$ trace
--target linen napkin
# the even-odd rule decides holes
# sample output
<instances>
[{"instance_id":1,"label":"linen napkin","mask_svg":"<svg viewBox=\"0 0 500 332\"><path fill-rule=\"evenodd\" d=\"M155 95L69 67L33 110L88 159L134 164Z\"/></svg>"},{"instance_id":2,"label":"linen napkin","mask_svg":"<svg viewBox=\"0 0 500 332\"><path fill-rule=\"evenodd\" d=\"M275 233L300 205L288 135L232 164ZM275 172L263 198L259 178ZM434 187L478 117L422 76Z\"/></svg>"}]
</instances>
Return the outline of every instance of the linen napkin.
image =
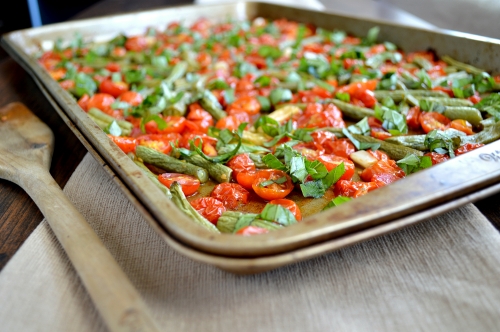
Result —
<instances>
[{"instance_id":1,"label":"linen napkin","mask_svg":"<svg viewBox=\"0 0 500 332\"><path fill-rule=\"evenodd\" d=\"M127 200L99 163L87 154L68 182L64 190L94 229L142 295L156 320L165 331L468 331L494 331L500 326L500 235L487 220L472 204L403 230L307 261L257 275L238 276L183 257L165 244ZM43 221L0 273L0 331L106 331L105 327L74 270L47 223Z\"/></svg>"}]
</instances>

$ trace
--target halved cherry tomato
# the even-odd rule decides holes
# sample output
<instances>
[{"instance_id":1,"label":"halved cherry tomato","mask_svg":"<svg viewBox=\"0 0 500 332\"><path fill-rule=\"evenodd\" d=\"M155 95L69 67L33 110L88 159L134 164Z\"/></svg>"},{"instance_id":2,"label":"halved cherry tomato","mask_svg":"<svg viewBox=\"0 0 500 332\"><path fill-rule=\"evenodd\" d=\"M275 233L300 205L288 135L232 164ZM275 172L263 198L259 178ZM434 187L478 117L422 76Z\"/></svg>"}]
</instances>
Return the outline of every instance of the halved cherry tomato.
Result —
<instances>
[{"instance_id":1,"label":"halved cherry tomato","mask_svg":"<svg viewBox=\"0 0 500 332\"><path fill-rule=\"evenodd\" d=\"M420 128L420 117L421 113L420 108L417 106L409 109L406 117L406 121L409 128L414 129L416 130Z\"/></svg>"},{"instance_id":2,"label":"halved cherry tomato","mask_svg":"<svg viewBox=\"0 0 500 332\"><path fill-rule=\"evenodd\" d=\"M446 130L448 125L449 125L450 121L447 117L439 113L435 112L423 112L420 116L419 120L422 128L426 134L433 130Z\"/></svg>"},{"instance_id":3,"label":"halved cherry tomato","mask_svg":"<svg viewBox=\"0 0 500 332\"><path fill-rule=\"evenodd\" d=\"M147 47L147 41L145 37L143 36L134 36L127 39L124 46L127 50L139 52L145 50Z\"/></svg>"},{"instance_id":4,"label":"halved cherry tomato","mask_svg":"<svg viewBox=\"0 0 500 332\"><path fill-rule=\"evenodd\" d=\"M439 91L444 92L450 96L450 97L454 97L454 95L452 89L448 87L438 86L432 88L433 91Z\"/></svg>"},{"instance_id":5,"label":"halved cherry tomato","mask_svg":"<svg viewBox=\"0 0 500 332\"><path fill-rule=\"evenodd\" d=\"M74 88L75 86L76 85L74 80L73 80L68 79L64 80L59 83L62 88L66 90L68 90Z\"/></svg>"},{"instance_id":6,"label":"halved cherry tomato","mask_svg":"<svg viewBox=\"0 0 500 332\"><path fill-rule=\"evenodd\" d=\"M142 146L146 146L166 154L172 150L171 142L175 144L181 137L178 133L170 133L168 134L156 134L142 135L137 137L137 144Z\"/></svg>"},{"instance_id":7,"label":"halved cherry tomato","mask_svg":"<svg viewBox=\"0 0 500 332\"><path fill-rule=\"evenodd\" d=\"M159 128L157 123L153 120L146 123L145 127L147 134L158 134L177 133L181 133L185 126L186 119L181 116L167 116L163 118L166 123L166 127L162 129Z\"/></svg>"},{"instance_id":8,"label":"halved cherry tomato","mask_svg":"<svg viewBox=\"0 0 500 332\"><path fill-rule=\"evenodd\" d=\"M431 158L432 164L433 165L449 160L451 158L446 154L442 154L435 152L429 152L431 153L427 153L423 156L427 156Z\"/></svg>"},{"instance_id":9,"label":"halved cherry tomato","mask_svg":"<svg viewBox=\"0 0 500 332\"><path fill-rule=\"evenodd\" d=\"M233 171L233 178L237 178L238 174L243 171L247 171L254 170L256 169L254 161L251 159L247 153L242 153L244 154L238 154L228 161L226 165L232 169Z\"/></svg>"},{"instance_id":10,"label":"halved cherry tomato","mask_svg":"<svg viewBox=\"0 0 500 332\"><path fill-rule=\"evenodd\" d=\"M102 81L99 86L99 90L100 92L109 94L116 98L120 96L123 93L129 90L129 87L127 83L121 81L115 82L109 79Z\"/></svg>"},{"instance_id":11,"label":"halved cherry tomato","mask_svg":"<svg viewBox=\"0 0 500 332\"><path fill-rule=\"evenodd\" d=\"M206 133L209 127L213 126L214 122L212 116L206 111L197 103L189 105L189 112L186 118L192 122L197 126L199 132Z\"/></svg>"},{"instance_id":12,"label":"halved cherry tomato","mask_svg":"<svg viewBox=\"0 0 500 332\"><path fill-rule=\"evenodd\" d=\"M120 64L113 62L111 62L107 64L105 68L111 72L120 72L121 68Z\"/></svg>"},{"instance_id":13,"label":"halved cherry tomato","mask_svg":"<svg viewBox=\"0 0 500 332\"><path fill-rule=\"evenodd\" d=\"M402 169L398 167L394 161L379 161L374 164L364 169L360 176L364 181L369 182L375 182L380 186L388 184L405 177L405 173Z\"/></svg>"},{"instance_id":14,"label":"halved cherry tomato","mask_svg":"<svg viewBox=\"0 0 500 332\"><path fill-rule=\"evenodd\" d=\"M350 180L354 174L355 170L355 166L353 162L345 158L339 156L328 154L317 156L317 160L321 162L326 167L329 172L342 163L344 163L345 173L340 179L343 180Z\"/></svg>"},{"instance_id":15,"label":"halved cherry tomato","mask_svg":"<svg viewBox=\"0 0 500 332\"><path fill-rule=\"evenodd\" d=\"M228 112L232 109L245 112L249 115L254 115L259 113L261 108L261 106L257 98L249 96L242 96L237 99L230 105L229 106Z\"/></svg>"},{"instance_id":16,"label":"halved cherry tomato","mask_svg":"<svg viewBox=\"0 0 500 332\"><path fill-rule=\"evenodd\" d=\"M115 103L115 98L109 94L105 93L98 93L96 94L95 94L91 97L90 98L87 103L87 111L91 108L96 108L106 113L111 114L114 112L111 108L111 104Z\"/></svg>"},{"instance_id":17,"label":"halved cherry tomato","mask_svg":"<svg viewBox=\"0 0 500 332\"><path fill-rule=\"evenodd\" d=\"M470 135L474 134L473 129L472 131L472 126L468 121L461 119L454 119L449 125L449 127L463 132L468 135Z\"/></svg>"},{"instance_id":18,"label":"halved cherry tomato","mask_svg":"<svg viewBox=\"0 0 500 332\"><path fill-rule=\"evenodd\" d=\"M384 140L392 136L390 132L385 131L385 129L381 128L372 128L370 131L370 136L381 140Z\"/></svg>"},{"instance_id":19,"label":"halved cherry tomato","mask_svg":"<svg viewBox=\"0 0 500 332\"><path fill-rule=\"evenodd\" d=\"M169 188L175 181L180 184L183 192L186 196L193 194L197 191L200 186L200 181L196 178L192 176L184 174L176 173L163 173L158 176L158 180L163 184Z\"/></svg>"},{"instance_id":20,"label":"halved cherry tomato","mask_svg":"<svg viewBox=\"0 0 500 332\"><path fill-rule=\"evenodd\" d=\"M219 200L223 203L225 207L229 209L233 209L237 208L240 203L247 204L249 192L240 185L235 183L219 183L213 190L210 196Z\"/></svg>"},{"instance_id":21,"label":"halved cherry tomato","mask_svg":"<svg viewBox=\"0 0 500 332\"><path fill-rule=\"evenodd\" d=\"M466 144L462 146L455 150L455 155L460 155L473 150L481 147L485 145L481 143L466 143Z\"/></svg>"},{"instance_id":22,"label":"halved cherry tomato","mask_svg":"<svg viewBox=\"0 0 500 332\"><path fill-rule=\"evenodd\" d=\"M128 137L114 136L108 134L107 136L126 154L130 152L135 152L135 147L136 149L137 142L135 138Z\"/></svg>"},{"instance_id":23,"label":"halved cherry tomato","mask_svg":"<svg viewBox=\"0 0 500 332\"><path fill-rule=\"evenodd\" d=\"M237 231L235 234L239 235L248 236L260 234L264 234L269 232L269 230L267 229L255 226L245 226Z\"/></svg>"},{"instance_id":24,"label":"halved cherry tomato","mask_svg":"<svg viewBox=\"0 0 500 332\"><path fill-rule=\"evenodd\" d=\"M142 95L134 91L125 91L127 92L123 92L119 97L120 100L129 104L133 106L137 106L141 104L143 100L143 99Z\"/></svg>"},{"instance_id":25,"label":"halved cherry tomato","mask_svg":"<svg viewBox=\"0 0 500 332\"><path fill-rule=\"evenodd\" d=\"M342 113L335 105L331 104L324 105L311 103L307 105L306 109L303 115L298 118L297 122L298 128L315 128L332 127L341 128L345 127L345 123L342 118Z\"/></svg>"},{"instance_id":26,"label":"halved cherry tomato","mask_svg":"<svg viewBox=\"0 0 500 332\"><path fill-rule=\"evenodd\" d=\"M374 150L376 151L369 149L371 150L367 150L368 154L369 153L375 158L380 161L387 161L391 160L388 155L380 150Z\"/></svg>"},{"instance_id":27,"label":"halved cherry tomato","mask_svg":"<svg viewBox=\"0 0 500 332\"><path fill-rule=\"evenodd\" d=\"M335 196L343 196L355 198L363 195L378 188L378 185L374 182L358 182L343 180L339 180L335 185L334 192Z\"/></svg>"},{"instance_id":28,"label":"halved cherry tomato","mask_svg":"<svg viewBox=\"0 0 500 332\"><path fill-rule=\"evenodd\" d=\"M287 199L276 199L271 201L270 200L269 204L279 205L289 210L295 217L297 221L303 220L302 219L301 212L298 206L294 201Z\"/></svg>"},{"instance_id":29,"label":"halved cherry tomato","mask_svg":"<svg viewBox=\"0 0 500 332\"><path fill-rule=\"evenodd\" d=\"M247 171L242 171L238 173L236 177L236 181L244 188L248 190L253 190L252 185L255 180L257 176L258 170L251 170Z\"/></svg>"},{"instance_id":30,"label":"halved cherry tomato","mask_svg":"<svg viewBox=\"0 0 500 332\"><path fill-rule=\"evenodd\" d=\"M190 202L191 206L196 210L204 217L208 220L213 224L216 225L219 218L226 210L224 204L220 201L212 197L201 197Z\"/></svg>"},{"instance_id":31,"label":"halved cherry tomato","mask_svg":"<svg viewBox=\"0 0 500 332\"><path fill-rule=\"evenodd\" d=\"M84 94L78 101L78 105L85 111L88 111L88 102L90 99L89 95L88 94Z\"/></svg>"},{"instance_id":32,"label":"halved cherry tomato","mask_svg":"<svg viewBox=\"0 0 500 332\"><path fill-rule=\"evenodd\" d=\"M235 115L228 115L228 116L217 121L216 126L216 128L221 129L237 130L238 126L242 123Z\"/></svg>"},{"instance_id":33,"label":"halved cherry tomato","mask_svg":"<svg viewBox=\"0 0 500 332\"><path fill-rule=\"evenodd\" d=\"M270 170L272 171L261 172L263 171L258 172L256 177L252 185L253 189L258 196L266 200L273 200L283 198L287 196L293 189L293 185L290 177L285 172L278 170ZM285 182L281 183L277 183L274 181L280 181L282 178Z\"/></svg>"}]
</instances>

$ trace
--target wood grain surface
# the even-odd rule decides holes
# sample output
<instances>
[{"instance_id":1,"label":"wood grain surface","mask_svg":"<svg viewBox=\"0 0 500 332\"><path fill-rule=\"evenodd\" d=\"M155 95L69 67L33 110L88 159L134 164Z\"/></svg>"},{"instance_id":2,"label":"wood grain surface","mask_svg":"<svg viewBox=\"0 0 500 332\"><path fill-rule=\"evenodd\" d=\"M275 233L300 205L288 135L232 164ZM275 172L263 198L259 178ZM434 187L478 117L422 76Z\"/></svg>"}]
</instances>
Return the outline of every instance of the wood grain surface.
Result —
<instances>
[{"instance_id":1,"label":"wood grain surface","mask_svg":"<svg viewBox=\"0 0 500 332\"><path fill-rule=\"evenodd\" d=\"M71 131L57 115L31 78L14 60L7 56L0 58L0 106L17 101L23 102L26 106L51 128L55 136L55 146L51 169L51 174L59 185L63 187L87 151ZM27 194L15 184L4 180L0 180L0 271L7 262L41 221L43 216ZM188 3L192 1L177 1L147 0L142 1L104 0L92 6L75 17L77 19L148 9L182 3ZM500 200L500 193L476 203L476 205L496 227L500 230L500 210L497 205Z\"/></svg>"}]
</instances>

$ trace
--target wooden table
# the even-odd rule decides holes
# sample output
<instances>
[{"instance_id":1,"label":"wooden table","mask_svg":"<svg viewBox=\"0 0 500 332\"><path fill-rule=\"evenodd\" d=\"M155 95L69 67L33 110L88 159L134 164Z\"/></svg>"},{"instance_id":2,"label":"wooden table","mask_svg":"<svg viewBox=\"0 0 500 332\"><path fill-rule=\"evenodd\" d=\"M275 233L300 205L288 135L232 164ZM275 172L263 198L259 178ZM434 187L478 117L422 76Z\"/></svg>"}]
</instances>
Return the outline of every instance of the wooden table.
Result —
<instances>
[{"instance_id":1,"label":"wooden table","mask_svg":"<svg viewBox=\"0 0 500 332\"><path fill-rule=\"evenodd\" d=\"M0 63L0 106L16 101L22 102L53 129L56 139L56 143L51 170L52 174L62 188L65 184L87 151L71 131L57 115L29 75L10 57L4 56ZM36 227L43 219L42 214L28 196L17 185L0 179L0 271L7 262ZM84 18L109 14L164 6L166 2L159 0L150 0L146 2L128 2L124 0L105 0L83 12L74 18ZM500 199L500 193L476 203L477 207L492 221L496 228L500 230L500 211L498 203ZM185 3L191 1L176 1Z\"/></svg>"}]
</instances>

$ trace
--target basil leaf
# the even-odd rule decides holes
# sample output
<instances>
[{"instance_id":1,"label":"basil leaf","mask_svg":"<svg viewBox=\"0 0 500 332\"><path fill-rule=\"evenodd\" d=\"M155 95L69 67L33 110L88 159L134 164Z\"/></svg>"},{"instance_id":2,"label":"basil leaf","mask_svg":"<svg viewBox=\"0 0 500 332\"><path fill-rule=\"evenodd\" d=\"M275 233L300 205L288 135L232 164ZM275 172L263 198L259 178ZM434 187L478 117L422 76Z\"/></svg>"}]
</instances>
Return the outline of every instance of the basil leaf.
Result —
<instances>
[{"instance_id":1,"label":"basil leaf","mask_svg":"<svg viewBox=\"0 0 500 332\"><path fill-rule=\"evenodd\" d=\"M250 225L258 216L257 214L253 214L247 213L249 214L243 214L240 216L235 224L234 230L233 233L235 233L239 230Z\"/></svg>"},{"instance_id":2,"label":"basil leaf","mask_svg":"<svg viewBox=\"0 0 500 332\"><path fill-rule=\"evenodd\" d=\"M296 182L298 181L303 182L309 174L306 168L304 159L301 155L296 157L292 157L290 163L290 174L295 183Z\"/></svg>"},{"instance_id":3,"label":"basil leaf","mask_svg":"<svg viewBox=\"0 0 500 332\"><path fill-rule=\"evenodd\" d=\"M262 128L265 134L274 137L280 134L281 133L280 128L279 122L268 116L261 116L256 122L254 125L255 129Z\"/></svg>"},{"instance_id":4,"label":"basil leaf","mask_svg":"<svg viewBox=\"0 0 500 332\"><path fill-rule=\"evenodd\" d=\"M308 174L315 180L324 178L328 173L326 166L322 163L316 160L317 161L310 161L306 159L305 164L306 169Z\"/></svg>"},{"instance_id":5,"label":"basil leaf","mask_svg":"<svg viewBox=\"0 0 500 332\"><path fill-rule=\"evenodd\" d=\"M377 26L373 27L369 30L366 38L365 39L363 44L369 46L373 45L376 43L380 30L381 29Z\"/></svg>"},{"instance_id":6,"label":"basil leaf","mask_svg":"<svg viewBox=\"0 0 500 332\"><path fill-rule=\"evenodd\" d=\"M267 76L261 76L255 80L254 83L260 87L266 87L270 85L271 83L271 77Z\"/></svg>"},{"instance_id":7,"label":"basil leaf","mask_svg":"<svg viewBox=\"0 0 500 332\"><path fill-rule=\"evenodd\" d=\"M350 102L350 95L347 93L336 93L335 97L340 100L346 102Z\"/></svg>"},{"instance_id":8,"label":"basil leaf","mask_svg":"<svg viewBox=\"0 0 500 332\"><path fill-rule=\"evenodd\" d=\"M287 167L274 155L270 153L270 154L265 155L262 159L262 160L266 165L269 168L284 171L286 172L287 171Z\"/></svg>"},{"instance_id":9,"label":"basil leaf","mask_svg":"<svg viewBox=\"0 0 500 332\"><path fill-rule=\"evenodd\" d=\"M433 130L426 135L424 142L425 147L429 149L432 152L436 152L442 154L448 154L452 158L455 156L454 151L454 139L450 138L446 134L442 132L438 132L437 130ZM460 137L457 137L458 141L460 141Z\"/></svg>"},{"instance_id":10,"label":"basil leaf","mask_svg":"<svg viewBox=\"0 0 500 332\"><path fill-rule=\"evenodd\" d=\"M156 114L148 114L142 118L140 124L140 128L143 133L146 133L145 126L148 122L153 121L157 123L159 129L162 130L166 128L167 124L165 120L158 115Z\"/></svg>"},{"instance_id":11,"label":"basil leaf","mask_svg":"<svg viewBox=\"0 0 500 332\"><path fill-rule=\"evenodd\" d=\"M140 69L142 70L130 70L126 71L124 75L125 79L125 82L129 83L137 83L142 82L145 78L146 75L144 70Z\"/></svg>"},{"instance_id":12,"label":"basil leaf","mask_svg":"<svg viewBox=\"0 0 500 332\"><path fill-rule=\"evenodd\" d=\"M322 182L325 188L326 189L330 188L333 185L344 175L345 171L345 167L344 162L341 162L341 163L329 172L322 180Z\"/></svg>"},{"instance_id":13,"label":"basil leaf","mask_svg":"<svg viewBox=\"0 0 500 332\"><path fill-rule=\"evenodd\" d=\"M419 156L412 154L410 154L404 158L397 161L397 164L405 173L407 175L414 173L422 169L427 168L432 166L432 161L430 157L428 156L419 157Z\"/></svg>"},{"instance_id":14,"label":"basil leaf","mask_svg":"<svg viewBox=\"0 0 500 332\"><path fill-rule=\"evenodd\" d=\"M258 96L256 97L259 102L261 107L261 111L267 112L271 110L271 104L269 98L262 96Z\"/></svg>"},{"instance_id":15,"label":"basil leaf","mask_svg":"<svg viewBox=\"0 0 500 332\"><path fill-rule=\"evenodd\" d=\"M122 130L118 124L114 119L104 130L107 133L114 136L119 136L122 134Z\"/></svg>"},{"instance_id":16,"label":"basil leaf","mask_svg":"<svg viewBox=\"0 0 500 332\"><path fill-rule=\"evenodd\" d=\"M325 190L324 186L321 180L316 180L300 184L300 188L304 197L320 198L324 196Z\"/></svg>"},{"instance_id":17,"label":"basil leaf","mask_svg":"<svg viewBox=\"0 0 500 332\"><path fill-rule=\"evenodd\" d=\"M291 91L288 89L279 88L277 89L272 90L269 97L272 105L275 105L281 102L285 102L291 100L293 96Z\"/></svg>"},{"instance_id":18,"label":"basil leaf","mask_svg":"<svg viewBox=\"0 0 500 332\"><path fill-rule=\"evenodd\" d=\"M280 205L271 204L267 204L264 208L260 214L260 218L268 221L272 221L280 224L284 226L288 226L297 223L297 221L291 211L287 209Z\"/></svg>"},{"instance_id":19,"label":"basil leaf","mask_svg":"<svg viewBox=\"0 0 500 332\"><path fill-rule=\"evenodd\" d=\"M268 45L264 45L259 48L258 53L261 56L265 58L267 58L269 57L273 59L277 59L277 58L281 57L282 53L280 49L277 47Z\"/></svg>"},{"instance_id":20,"label":"basil leaf","mask_svg":"<svg viewBox=\"0 0 500 332\"><path fill-rule=\"evenodd\" d=\"M338 196L333 199L324 207L322 211L324 211L333 207L335 207L350 201L352 200L352 198L344 196Z\"/></svg>"},{"instance_id":21,"label":"basil leaf","mask_svg":"<svg viewBox=\"0 0 500 332\"><path fill-rule=\"evenodd\" d=\"M84 94L88 94L89 96L93 95L96 90L97 90L97 86L93 79L89 76L81 72L76 75L75 84L75 94L79 97L83 96Z\"/></svg>"},{"instance_id":22,"label":"basil leaf","mask_svg":"<svg viewBox=\"0 0 500 332\"><path fill-rule=\"evenodd\" d=\"M381 147L379 143L371 143L361 142L354 138L350 132L346 128L342 128L342 132L346 137L350 139L350 140L353 144L358 150L365 150L369 149L376 150Z\"/></svg>"},{"instance_id":23,"label":"basil leaf","mask_svg":"<svg viewBox=\"0 0 500 332\"><path fill-rule=\"evenodd\" d=\"M211 90L217 89L218 90L222 90L230 88L229 84L225 81L221 79L216 79L211 81L207 84L207 88Z\"/></svg>"}]
</instances>

